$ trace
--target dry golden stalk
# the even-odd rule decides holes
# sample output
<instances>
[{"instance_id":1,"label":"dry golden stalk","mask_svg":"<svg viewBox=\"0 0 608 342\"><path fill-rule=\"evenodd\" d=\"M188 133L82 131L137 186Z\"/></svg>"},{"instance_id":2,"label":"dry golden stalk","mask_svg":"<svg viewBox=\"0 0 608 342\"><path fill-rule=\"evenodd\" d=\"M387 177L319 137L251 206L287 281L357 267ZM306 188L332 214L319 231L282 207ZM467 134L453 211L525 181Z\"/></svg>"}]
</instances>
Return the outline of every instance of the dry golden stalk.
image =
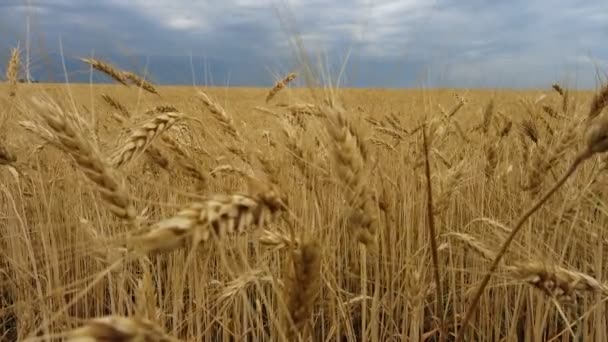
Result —
<instances>
[{"instance_id":1,"label":"dry golden stalk","mask_svg":"<svg viewBox=\"0 0 608 342\"><path fill-rule=\"evenodd\" d=\"M556 83L557 84L553 84L552 87L559 95L563 96L565 95L565 91L564 90L560 85Z\"/></svg>"},{"instance_id":2,"label":"dry golden stalk","mask_svg":"<svg viewBox=\"0 0 608 342\"><path fill-rule=\"evenodd\" d=\"M179 248L186 247L189 243L192 248L196 247L199 243L208 241L213 236L220 238L231 233L242 233L252 227L265 225L276 213L285 209L284 203L273 190L251 195L236 194L230 195L215 195L205 201L191 204L171 218L163 220L153 225L146 231L128 238L128 246L143 253L169 252Z\"/></svg>"},{"instance_id":3,"label":"dry golden stalk","mask_svg":"<svg viewBox=\"0 0 608 342\"><path fill-rule=\"evenodd\" d=\"M196 163L194 158L177 142L168 135L162 135L161 140L168 146L171 151L175 153L175 158L179 166L190 176L198 181L201 187L207 184L207 177L205 173L200 169ZM204 154L210 157L210 154L204 150L201 150L202 154Z\"/></svg>"},{"instance_id":4,"label":"dry golden stalk","mask_svg":"<svg viewBox=\"0 0 608 342\"><path fill-rule=\"evenodd\" d=\"M435 202L434 211L436 215L444 211L448 206L453 195L460 184L464 176L464 167L465 163L461 162L449 170L445 180L442 185L439 193Z\"/></svg>"},{"instance_id":5,"label":"dry golden stalk","mask_svg":"<svg viewBox=\"0 0 608 342\"><path fill-rule=\"evenodd\" d=\"M97 59L89 58L81 58L81 62L82 61L90 65L94 69L106 74L116 81L128 87L128 84L124 74L122 71L103 61Z\"/></svg>"},{"instance_id":6,"label":"dry golden stalk","mask_svg":"<svg viewBox=\"0 0 608 342\"><path fill-rule=\"evenodd\" d=\"M256 151L256 158L260 163L264 172L271 183L275 184L279 184L279 175L280 171L277 165L276 160L271 159L268 155L263 153L260 151Z\"/></svg>"},{"instance_id":7,"label":"dry golden stalk","mask_svg":"<svg viewBox=\"0 0 608 342\"><path fill-rule=\"evenodd\" d=\"M298 335L303 336L307 336L307 331L306 326L312 316L314 305L320 291L321 277L321 253L319 243L313 240L304 242L292 253L292 269L286 283L286 290L287 306L293 326L289 331L291 336L291 340L298 340Z\"/></svg>"},{"instance_id":8,"label":"dry golden stalk","mask_svg":"<svg viewBox=\"0 0 608 342\"><path fill-rule=\"evenodd\" d=\"M489 144L486 148L486 163L484 171L485 175L487 179L491 179L493 176L495 172L498 162L497 148L496 148L495 144Z\"/></svg>"},{"instance_id":9,"label":"dry golden stalk","mask_svg":"<svg viewBox=\"0 0 608 342\"><path fill-rule=\"evenodd\" d=\"M111 341L122 342L179 342L179 340L165 333L163 329L156 324L146 319L133 317L113 316L107 316L93 319L88 322L83 326L73 330L68 333L67 342L107 342Z\"/></svg>"},{"instance_id":10,"label":"dry golden stalk","mask_svg":"<svg viewBox=\"0 0 608 342\"><path fill-rule=\"evenodd\" d=\"M483 119L481 127L483 134L487 134L491 125L492 120L494 112L494 100L491 100L487 105L484 110L483 115Z\"/></svg>"},{"instance_id":11,"label":"dry golden stalk","mask_svg":"<svg viewBox=\"0 0 608 342\"><path fill-rule=\"evenodd\" d=\"M145 115L150 115L162 113L174 112L178 112L178 111L174 106L168 105L160 105L155 107L154 107L144 112Z\"/></svg>"},{"instance_id":12,"label":"dry golden stalk","mask_svg":"<svg viewBox=\"0 0 608 342\"><path fill-rule=\"evenodd\" d=\"M282 114L275 112L267 108L266 108L258 106L254 107L254 110L258 111L261 113L265 114L278 118L282 118L283 116Z\"/></svg>"},{"instance_id":13,"label":"dry golden stalk","mask_svg":"<svg viewBox=\"0 0 608 342\"><path fill-rule=\"evenodd\" d=\"M16 94L16 89L18 81L19 76L19 72L21 61L20 52L19 48L13 48L11 51L11 56L8 63L6 71L6 79L10 86L9 96L14 97Z\"/></svg>"},{"instance_id":14,"label":"dry golden stalk","mask_svg":"<svg viewBox=\"0 0 608 342\"><path fill-rule=\"evenodd\" d=\"M405 139L405 135L403 133L392 128L381 126L377 126L373 128L379 132L392 137L398 140L403 140Z\"/></svg>"},{"instance_id":15,"label":"dry golden stalk","mask_svg":"<svg viewBox=\"0 0 608 342\"><path fill-rule=\"evenodd\" d=\"M590 121L599 115L608 104L608 83L602 87L599 92L596 93L592 101L588 114L588 120Z\"/></svg>"},{"instance_id":16,"label":"dry golden stalk","mask_svg":"<svg viewBox=\"0 0 608 342\"><path fill-rule=\"evenodd\" d=\"M377 139L370 139L370 142L375 145L378 146L385 148L387 150L392 151L397 153L398 152L396 148L387 142L383 140Z\"/></svg>"},{"instance_id":17,"label":"dry golden stalk","mask_svg":"<svg viewBox=\"0 0 608 342\"><path fill-rule=\"evenodd\" d=\"M219 122L223 130L228 134L238 141L242 140L234 124L232 117L230 117L220 105L209 98L207 94L199 90L198 93L198 97L203 103L216 120Z\"/></svg>"},{"instance_id":18,"label":"dry golden stalk","mask_svg":"<svg viewBox=\"0 0 608 342\"><path fill-rule=\"evenodd\" d=\"M177 112L171 112L167 113L161 113L140 127L134 130L123 145L111 158L111 163L113 167L119 167L124 165L134 159L140 154L144 152L153 141L157 137L170 128L175 123L184 118L184 114Z\"/></svg>"},{"instance_id":19,"label":"dry golden stalk","mask_svg":"<svg viewBox=\"0 0 608 342\"><path fill-rule=\"evenodd\" d=\"M362 183L367 161L367 151L361 138L349 121L345 113L341 110L328 107L325 110L328 120L327 129L334 142L334 156L336 160L336 168L341 179L351 191L356 192Z\"/></svg>"},{"instance_id":20,"label":"dry golden stalk","mask_svg":"<svg viewBox=\"0 0 608 342\"><path fill-rule=\"evenodd\" d=\"M276 251L279 250L283 250L288 248L293 247L297 249L300 245L300 241L297 237L294 241L289 235L280 232L272 231L264 229L261 233L261 236L258 237L258 241L262 246L269 247Z\"/></svg>"},{"instance_id":21,"label":"dry golden stalk","mask_svg":"<svg viewBox=\"0 0 608 342\"><path fill-rule=\"evenodd\" d=\"M558 266L548 266L538 262L528 262L507 268L517 279L528 283L542 291L548 296L566 302L571 302L582 296L584 292L600 293L604 295L608 295L608 287L587 274L581 272L568 270Z\"/></svg>"},{"instance_id":22,"label":"dry golden stalk","mask_svg":"<svg viewBox=\"0 0 608 342\"><path fill-rule=\"evenodd\" d=\"M224 164L217 167L213 169L210 173L211 177L215 177L218 175L223 173L226 174L233 174L239 176L246 176L249 174L245 171L228 164Z\"/></svg>"},{"instance_id":23,"label":"dry golden stalk","mask_svg":"<svg viewBox=\"0 0 608 342\"><path fill-rule=\"evenodd\" d=\"M542 116L537 116L537 119L542 123L546 130L549 137L553 137L555 134L555 132L550 123Z\"/></svg>"},{"instance_id":24,"label":"dry golden stalk","mask_svg":"<svg viewBox=\"0 0 608 342\"><path fill-rule=\"evenodd\" d=\"M570 126L566 130L558 142L548 151L542 146L537 146L530 167L530 172L527 186L524 187L524 190L529 191L535 196L540 192L544 177L548 172L552 170L563 157L569 148L573 146L576 141L577 136L576 131L574 126Z\"/></svg>"},{"instance_id":25,"label":"dry golden stalk","mask_svg":"<svg viewBox=\"0 0 608 342\"><path fill-rule=\"evenodd\" d=\"M106 94L102 94L101 96L104 100L109 105L120 113L123 117L128 118L132 117L131 116L130 112L117 100Z\"/></svg>"},{"instance_id":26,"label":"dry golden stalk","mask_svg":"<svg viewBox=\"0 0 608 342\"><path fill-rule=\"evenodd\" d=\"M450 120L465 106L468 101L460 96L459 95L455 95L457 102L446 114L445 112L445 118L446 120Z\"/></svg>"},{"instance_id":27,"label":"dry golden stalk","mask_svg":"<svg viewBox=\"0 0 608 342\"><path fill-rule=\"evenodd\" d=\"M248 165L252 165L251 163L251 159L249 154L242 146L238 145L231 145L227 147L227 150L233 154L238 157L245 163Z\"/></svg>"},{"instance_id":28,"label":"dry golden stalk","mask_svg":"<svg viewBox=\"0 0 608 342\"><path fill-rule=\"evenodd\" d=\"M46 123L49 129L48 131L52 133L57 141L62 145L64 151L72 156L80 167L84 174L93 182L98 185L98 190L111 211L117 216L124 219L135 220L135 211L124 186L118 179L114 173L114 170L110 167L97 150L84 136L78 125L74 124L69 115L61 110L58 106L43 102L35 101L34 104L38 110L38 114Z\"/></svg>"},{"instance_id":29,"label":"dry golden stalk","mask_svg":"<svg viewBox=\"0 0 608 342\"><path fill-rule=\"evenodd\" d=\"M506 118L502 128L500 129L499 136L501 138L507 137L509 134L512 128L513 124L511 120L507 119Z\"/></svg>"},{"instance_id":30,"label":"dry golden stalk","mask_svg":"<svg viewBox=\"0 0 608 342\"><path fill-rule=\"evenodd\" d=\"M287 141L285 145L300 171L307 179L310 175L310 171L308 169L306 154L303 146L302 139L301 135L294 128L287 120L282 120L282 126L283 132L287 139Z\"/></svg>"},{"instance_id":31,"label":"dry golden stalk","mask_svg":"<svg viewBox=\"0 0 608 342\"><path fill-rule=\"evenodd\" d=\"M238 277L226 283L218 299L218 301L222 303L228 300L233 300L236 296L257 283L265 282L269 283L276 279L272 276L264 275L264 271L256 269L253 269L248 271L242 272L239 273Z\"/></svg>"},{"instance_id":32,"label":"dry golden stalk","mask_svg":"<svg viewBox=\"0 0 608 342\"><path fill-rule=\"evenodd\" d=\"M292 116L305 115L321 117L322 115L320 107L314 104L305 103L303 104L295 104L287 106L287 109Z\"/></svg>"},{"instance_id":33,"label":"dry golden stalk","mask_svg":"<svg viewBox=\"0 0 608 342\"><path fill-rule=\"evenodd\" d=\"M285 87L298 76L294 73L290 73L284 78L275 84L274 86L269 92L266 98L266 103L267 103L273 98Z\"/></svg>"},{"instance_id":34,"label":"dry golden stalk","mask_svg":"<svg viewBox=\"0 0 608 342\"><path fill-rule=\"evenodd\" d=\"M543 105L542 108L544 112L548 114L551 118L556 119L559 117L558 113L552 107L548 105Z\"/></svg>"},{"instance_id":35,"label":"dry golden stalk","mask_svg":"<svg viewBox=\"0 0 608 342\"><path fill-rule=\"evenodd\" d=\"M593 155L593 154L606 152L608 149L608 118L604 116L605 117L600 117L590 123L589 127L587 129L585 140L586 145L586 149L585 151L586 155Z\"/></svg>"},{"instance_id":36,"label":"dry golden stalk","mask_svg":"<svg viewBox=\"0 0 608 342\"><path fill-rule=\"evenodd\" d=\"M521 124L520 126L521 132L536 144L538 143L539 139L539 134L538 129L535 123L530 119L525 119Z\"/></svg>"},{"instance_id":37,"label":"dry golden stalk","mask_svg":"<svg viewBox=\"0 0 608 342\"><path fill-rule=\"evenodd\" d=\"M343 110L328 106L323 109L327 119L327 130L333 142L333 151L335 166L339 179L345 186L347 191L348 203L352 211L348 220L351 225L357 229L358 241L369 247L375 245L375 217L371 192L367 185L368 169L368 154L364 141L347 117Z\"/></svg>"},{"instance_id":38,"label":"dry golden stalk","mask_svg":"<svg viewBox=\"0 0 608 342\"><path fill-rule=\"evenodd\" d=\"M392 128L405 134L407 134L407 132L403 127L403 125L398 115L393 112L389 113L390 114L385 115L385 119Z\"/></svg>"},{"instance_id":39,"label":"dry golden stalk","mask_svg":"<svg viewBox=\"0 0 608 342\"><path fill-rule=\"evenodd\" d=\"M488 261L494 260L496 253L490 248L485 244L473 236L465 233L450 232L445 235L448 236L453 237L463 242L469 247L473 249L475 252L479 253L482 257Z\"/></svg>"},{"instance_id":40,"label":"dry golden stalk","mask_svg":"<svg viewBox=\"0 0 608 342\"><path fill-rule=\"evenodd\" d=\"M604 117L598 117L606 104L604 100L598 102L598 98L602 97L608 93L608 87L604 87L596 95L591 106L589 118L591 118L586 132L585 147L582 151L578 153L571 165L557 182L520 217L507 237L495 257L487 274L485 275L477 289L461 323L461 327L468 327L469 322L472 317L481 297L489 282L492 276L500 264L502 259L507 252L510 245L527 220L547 202L565 183L577 170L587 160L596 154L608 152L608 118ZM464 328L460 328L456 337L456 342L461 341L464 336Z\"/></svg>"},{"instance_id":41,"label":"dry golden stalk","mask_svg":"<svg viewBox=\"0 0 608 342\"><path fill-rule=\"evenodd\" d=\"M459 137L466 143L470 143L471 141L468 137L464 130L462 128L461 124L456 120L457 119L453 120L453 126L454 126Z\"/></svg>"},{"instance_id":42,"label":"dry golden stalk","mask_svg":"<svg viewBox=\"0 0 608 342\"><path fill-rule=\"evenodd\" d=\"M448 159L448 158L441 153L438 149L434 148L432 150L434 156L437 156L438 158L444 165L446 167L449 169L451 169L453 165L452 164Z\"/></svg>"},{"instance_id":43,"label":"dry golden stalk","mask_svg":"<svg viewBox=\"0 0 608 342\"><path fill-rule=\"evenodd\" d=\"M146 91L153 94L158 95L158 93L154 85L137 75L137 74L130 72L123 71L122 74L125 80L126 80L130 81Z\"/></svg>"},{"instance_id":44,"label":"dry golden stalk","mask_svg":"<svg viewBox=\"0 0 608 342\"><path fill-rule=\"evenodd\" d=\"M443 307L443 297L441 283L440 269L438 255L438 250L437 237L435 223L435 216L433 212L433 196L430 161L429 154L430 145L427 136L426 128L424 125L422 129L423 141L423 145L425 160L425 171L427 200L427 213L428 227L430 238L430 252L432 260L434 280L435 280L436 300L435 311L440 312ZM445 339L445 332L443 318L439 318L439 340L443 342Z\"/></svg>"}]
</instances>

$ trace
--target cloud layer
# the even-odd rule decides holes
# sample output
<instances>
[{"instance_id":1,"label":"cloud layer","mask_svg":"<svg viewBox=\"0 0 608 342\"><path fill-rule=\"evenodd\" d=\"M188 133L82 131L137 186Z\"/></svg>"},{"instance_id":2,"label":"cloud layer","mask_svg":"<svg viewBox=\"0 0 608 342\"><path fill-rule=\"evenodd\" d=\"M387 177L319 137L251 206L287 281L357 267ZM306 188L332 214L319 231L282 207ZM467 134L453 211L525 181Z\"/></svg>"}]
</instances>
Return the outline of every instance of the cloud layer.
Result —
<instances>
[{"instance_id":1,"label":"cloud layer","mask_svg":"<svg viewBox=\"0 0 608 342\"><path fill-rule=\"evenodd\" d=\"M280 0L235 0L213 1L167 0L108 0L101 2L78 0L4 0L0 5L0 46L13 45L19 40L23 43L25 19L29 13L32 30L33 64L42 65L45 53L53 56L59 49L59 38L68 57L93 54L115 60L145 62L160 82L192 83L190 56L194 56L194 69L198 83L212 82L204 74L202 65L204 60L217 83L267 85L274 81L276 72L285 72L294 65L294 37L300 38L306 51L315 56L321 56L336 69L346 56L350 56L347 72L346 86L406 86L523 87L546 86L554 81L566 81L573 85L594 87L595 67L608 68L608 48L603 43L608 39L608 3L601 0L519 0L490 2L481 0ZM169 69L180 70L172 74Z\"/></svg>"}]
</instances>

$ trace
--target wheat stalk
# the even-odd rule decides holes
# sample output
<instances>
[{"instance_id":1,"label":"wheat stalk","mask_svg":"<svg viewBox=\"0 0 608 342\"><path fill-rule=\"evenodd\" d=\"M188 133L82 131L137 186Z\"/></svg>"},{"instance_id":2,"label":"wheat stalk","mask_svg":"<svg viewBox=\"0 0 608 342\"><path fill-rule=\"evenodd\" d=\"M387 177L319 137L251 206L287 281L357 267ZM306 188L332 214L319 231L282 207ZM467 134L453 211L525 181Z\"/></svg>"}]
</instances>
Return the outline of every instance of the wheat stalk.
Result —
<instances>
[{"instance_id":1,"label":"wheat stalk","mask_svg":"<svg viewBox=\"0 0 608 342\"><path fill-rule=\"evenodd\" d=\"M269 92L266 98L266 103L267 103L273 98L284 88L292 81L298 76L294 73L290 73L285 77L281 80L277 82L274 86Z\"/></svg>"},{"instance_id":2,"label":"wheat stalk","mask_svg":"<svg viewBox=\"0 0 608 342\"><path fill-rule=\"evenodd\" d=\"M368 154L364 142L348 119L344 111L333 107L326 106L323 111L327 118L326 128L333 142L333 152L336 170L341 181L348 191L349 203L353 211L350 215L349 222L357 229L358 240L368 246L373 246L375 239L374 214L369 190L367 186L367 164Z\"/></svg>"},{"instance_id":3,"label":"wheat stalk","mask_svg":"<svg viewBox=\"0 0 608 342\"><path fill-rule=\"evenodd\" d=\"M223 130L228 134L238 141L242 140L241 139L235 126L232 117L228 115L224 109L217 103L211 100L205 92L198 90L198 97L203 103L216 120L219 122Z\"/></svg>"},{"instance_id":4,"label":"wheat stalk","mask_svg":"<svg viewBox=\"0 0 608 342\"><path fill-rule=\"evenodd\" d=\"M123 72L117 68L106 62L97 59L91 58L81 58L80 60L90 65L94 69L99 71L109 76L116 81L126 86L128 86L127 80Z\"/></svg>"},{"instance_id":5,"label":"wheat stalk","mask_svg":"<svg viewBox=\"0 0 608 342\"><path fill-rule=\"evenodd\" d=\"M184 114L178 112L160 113L155 117L133 131L121 148L112 155L111 160L111 165L116 168L120 167L131 161L146 150L150 145L154 139L169 129L173 125L185 117Z\"/></svg>"},{"instance_id":6,"label":"wheat stalk","mask_svg":"<svg viewBox=\"0 0 608 342\"><path fill-rule=\"evenodd\" d=\"M286 249L292 247L297 248L301 245L301 241L297 238L293 238L288 234L280 232L268 230L264 229L261 233L257 240L260 245L271 248L276 251Z\"/></svg>"},{"instance_id":7,"label":"wheat stalk","mask_svg":"<svg viewBox=\"0 0 608 342\"><path fill-rule=\"evenodd\" d=\"M8 63L6 71L6 79L10 86L9 96L14 97L16 94L16 89L18 81L19 76L19 72L21 61L20 52L19 48L13 48L11 51L11 56Z\"/></svg>"},{"instance_id":8,"label":"wheat stalk","mask_svg":"<svg viewBox=\"0 0 608 342\"><path fill-rule=\"evenodd\" d=\"M543 292L550 297L566 302L572 302L578 297L582 296L583 292L599 293L604 295L608 295L608 286L599 282L594 278L584 273L570 270L557 266L549 266L540 262L530 261L532 262L521 263L515 266L506 267L516 279L526 282Z\"/></svg>"},{"instance_id":9,"label":"wheat stalk","mask_svg":"<svg viewBox=\"0 0 608 342\"><path fill-rule=\"evenodd\" d=\"M319 243L313 240L304 242L292 253L292 269L286 283L286 290L287 306L290 316L291 322L293 322L293 328L288 330L291 334L291 340L297 340L297 335L304 336L307 334L306 324L311 318L315 302L320 290L321 270L321 255Z\"/></svg>"},{"instance_id":10,"label":"wheat stalk","mask_svg":"<svg viewBox=\"0 0 608 342\"><path fill-rule=\"evenodd\" d=\"M113 170L99 152L84 136L78 125L74 124L68 114L63 111L57 106L46 102L38 101L34 101L34 104L38 109L37 113L46 123L48 133L52 134L56 142L62 146L63 150L72 156L88 179L96 184L101 196L109 207L110 211L120 218L127 219L132 221L135 217L135 211L131 204L131 201L124 186L118 179Z\"/></svg>"},{"instance_id":11,"label":"wheat stalk","mask_svg":"<svg viewBox=\"0 0 608 342\"><path fill-rule=\"evenodd\" d=\"M178 342L181 341L165 333L163 329L153 322L146 319L134 317L114 316L105 316L90 320L83 326L68 332L66 342L106 342L110 341L131 342Z\"/></svg>"},{"instance_id":12,"label":"wheat stalk","mask_svg":"<svg viewBox=\"0 0 608 342\"><path fill-rule=\"evenodd\" d=\"M129 238L128 244L131 248L136 249L143 253L150 253L169 252L189 245L193 248L202 242L206 242L213 236L220 238L232 233L243 233L252 227L265 225L275 213L285 209L284 203L273 190L253 195L236 194L228 195L215 195L202 202L193 203L181 210L174 216L156 223L144 232Z\"/></svg>"},{"instance_id":13,"label":"wheat stalk","mask_svg":"<svg viewBox=\"0 0 608 342\"><path fill-rule=\"evenodd\" d=\"M152 115L162 113L174 112L178 112L178 111L175 106L167 105L158 105L144 112L145 115Z\"/></svg>"},{"instance_id":14,"label":"wheat stalk","mask_svg":"<svg viewBox=\"0 0 608 342\"><path fill-rule=\"evenodd\" d=\"M122 116L126 118L130 118L131 114L120 102L109 95L105 94L100 95L106 103L119 112Z\"/></svg>"},{"instance_id":15,"label":"wheat stalk","mask_svg":"<svg viewBox=\"0 0 608 342\"><path fill-rule=\"evenodd\" d=\"M158 93L154 85L132 72L124 71L123 70L122 74L125 80L126 80L130 81L146 91L153 94L158 95Z\"/></svg>"},{"instance_id":16,"label":"wheat stalk","mask_svg":"<svg viewBox=\"0 0 608 342\"><path fill-rule=\"evenodd\" d=\"M596 94L588 114L589 121L587 126L584 149L579 152L570 166L558 181L520 217L507 237L493 260L489 270L483 278L474 295L473 299L468 308L461 324L462 328L458 331L456 342L461 341L464 336L464 331L468 324L480 299L492 276L498 267L512 242L517 234L522 228L527 220L546 203L555 192L562 187L565 183L577 170L584 162L596 154L608 152L608 118L599 116L603 109L608 105L608 101L598 99L603 98L605 94L608 94L608 88L604 87Z\"/></svg>"}]
</instances>

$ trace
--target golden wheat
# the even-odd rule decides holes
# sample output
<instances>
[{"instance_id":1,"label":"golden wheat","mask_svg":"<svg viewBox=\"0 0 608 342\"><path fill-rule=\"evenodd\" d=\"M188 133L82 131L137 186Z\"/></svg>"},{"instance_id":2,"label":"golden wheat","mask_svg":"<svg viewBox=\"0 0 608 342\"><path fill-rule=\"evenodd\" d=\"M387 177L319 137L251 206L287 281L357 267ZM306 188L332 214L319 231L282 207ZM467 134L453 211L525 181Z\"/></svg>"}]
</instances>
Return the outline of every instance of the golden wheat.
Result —
<instances>
[{"instance_id":1,"label":"golden wheat","mask_svg":"<svg viewBox=\"0 0 608 342\"><path fill-rule=\"evenodd\" d=\"M184 118L184 114L177 112L160 113L155 117L133 131L127 139L117 151L110 158L112 166L116 168L124 165L131 161L146 150L154 140L157 137L169 129L173 125Z\"/></svg>"}]
</instances>

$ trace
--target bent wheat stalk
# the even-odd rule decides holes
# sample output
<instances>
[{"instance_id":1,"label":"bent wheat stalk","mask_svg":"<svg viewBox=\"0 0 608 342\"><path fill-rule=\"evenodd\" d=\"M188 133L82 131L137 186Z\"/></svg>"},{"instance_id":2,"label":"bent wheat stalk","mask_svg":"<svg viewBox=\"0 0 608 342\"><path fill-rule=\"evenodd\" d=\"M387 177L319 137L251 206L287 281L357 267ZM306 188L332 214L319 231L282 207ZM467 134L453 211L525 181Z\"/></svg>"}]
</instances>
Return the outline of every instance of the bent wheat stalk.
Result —
<instances>
[{"instance_id":1,"label":"bent wheat stalk","mask_svg":"<svg viewBox=\"0 0 608 342\"><path fill-rule=\"evenodd\" d=\"M266 98L266 103L267 103L273 98L284 88L292 81L298 76L294 73L290 73L284 78L276 83L272 89L269 92Z\"/></svg>"},{"instance_id":2,"label":"bent wheat stalk","mask_svg":"<svg viewBox=\"0 0 608 342\"><path fill-rule=\"evenodd\" d=\"M432 184L431 179L431 172L429 158L429 148L427 139L426 126L423 126L422 130L425 159L425 172L427 189L427 210L428 226L430 237L430 243L434 277L435 281L435 287L437 299L436 306L436 311L439 318L439 341L441 342L445 341L446 335L445 335L443 319L442 290L438 256L437 251L438 246L437 242L433 208Z\"/></svg>"},{"instance_id":3,"label":"bent wheat stalk","mask_svg":"<svg viewBox=\"0 0 608 342\"><path fill-rule=\"evenodd\" d=\"M608 118L599 116L602 111L608 104L604 96L606 89L602 89L599 94L594 99L588 114L588 123L586 135L586 147L576 157L562 177L554 184L552 188L521 216L497 253L489 269L475 293L472 301L461 324L461 327L456 338L456 342L460 341L464 338L464 333L484 291L506 252L517 234L522 228L525 222L538 210L544 205L547 201L576 171L584 162L595 154L608 151Z\"/></svg>"},{"instance_id":4,"label":"bent wheat stalk","mask_svg":"<svg viewBox=\"0 0 608 342\"><path fill-rule=\"evenodd\" d=\"M124 73L120 70L105 62L97 59L89 58L81 58L80 60L90 65L94 69L99 71L107 75L116 81L128 87L127 79L125 77Z\"/></svg>"},{"instance_id":5,"label":"bent wheat stalk","mask_svg":"<svg viewBox=\"0 0 608 342\"><path fill-rule=\"evenodd\" d=\"M157 95L159 94L154 86L154 85L142 78L136 74L131 72L123 71L122 74L125 79L135 84L139 87L150 93Z\"/></svg>"}]
</instances>

